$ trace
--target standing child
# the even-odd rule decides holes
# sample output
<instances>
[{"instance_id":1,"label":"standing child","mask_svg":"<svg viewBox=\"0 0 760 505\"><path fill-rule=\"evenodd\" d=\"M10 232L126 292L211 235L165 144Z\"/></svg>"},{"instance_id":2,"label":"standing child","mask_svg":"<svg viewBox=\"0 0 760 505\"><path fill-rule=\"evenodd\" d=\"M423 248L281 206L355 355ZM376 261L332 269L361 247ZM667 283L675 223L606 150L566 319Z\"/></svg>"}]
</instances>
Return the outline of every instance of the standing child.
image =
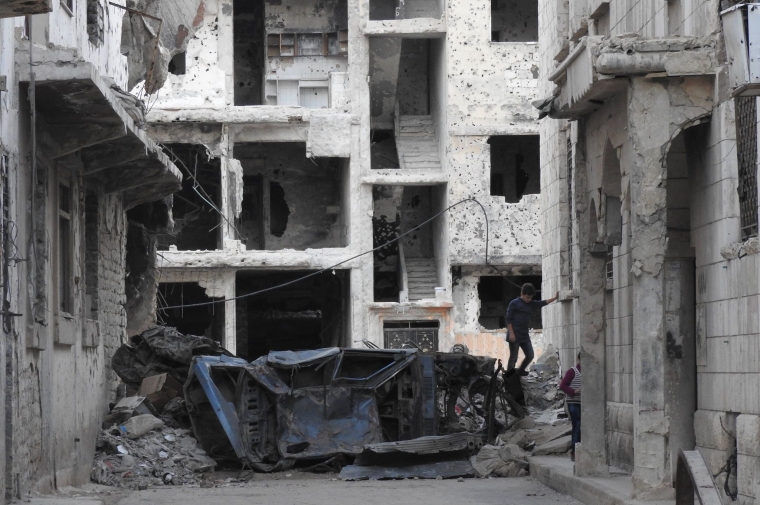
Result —
<instances>
[{"instance_id":1,"label":"standing child","mask_svg":"<svg viewBox=\"0 0 760 505\"><path fill-rule=\"evenodd\" d=\"M559 292L552 298L548 300L532 300L536 292L535 287L529 283L525 283L521 289L521 296L511 301L507 309L505 320L507 324L507 337L510 353L508 361L508 370L513 369L516 365L519 349L522 349L525 357L520 366L520 372L522 376L528 375L527 368L534 357L533 349L529 334L529 323L532 312L535 308L539 309L548 304L552 303L558 299Z\"/></svg>"},{"instance_id":2,"label":"standing child","mask_svg":"<svg viewBox=\"0 0 760 505\"><path fill-rule=\"evenodd\" d=\"M566 401L572 426L572 435L571 460L575 462L575 444L581 441L581 374L580 353L578 353L576 366L569 368L559 386L562 391L566 393L567 397Z\"/></svg>"}]
</instances>

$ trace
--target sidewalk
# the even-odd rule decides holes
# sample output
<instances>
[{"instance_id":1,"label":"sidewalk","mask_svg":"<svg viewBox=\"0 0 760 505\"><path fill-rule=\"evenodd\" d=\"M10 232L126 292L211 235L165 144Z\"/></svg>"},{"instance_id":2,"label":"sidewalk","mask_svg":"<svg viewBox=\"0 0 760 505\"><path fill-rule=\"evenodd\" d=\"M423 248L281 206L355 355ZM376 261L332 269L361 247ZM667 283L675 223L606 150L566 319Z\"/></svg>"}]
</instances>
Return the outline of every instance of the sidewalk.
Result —
<instances>
[{"instance_id":1,"label":"sidewalk","mask_svg":"<svg viewBox=\"0 0 760 505\"><path fill-rule=\"evenodd\" d=\"M574 476L573 469L574 465L567 456L538 456L529 458L530 468L530 475L546 486L558 492L571 496L577 500L588 505L674 505L676 500L656 501L631 500L632 490L632 484L630 475L622 473L612 473L615 469L611 468L611 476L607 478L581 478Z\"/></svg>"}]
</instances>

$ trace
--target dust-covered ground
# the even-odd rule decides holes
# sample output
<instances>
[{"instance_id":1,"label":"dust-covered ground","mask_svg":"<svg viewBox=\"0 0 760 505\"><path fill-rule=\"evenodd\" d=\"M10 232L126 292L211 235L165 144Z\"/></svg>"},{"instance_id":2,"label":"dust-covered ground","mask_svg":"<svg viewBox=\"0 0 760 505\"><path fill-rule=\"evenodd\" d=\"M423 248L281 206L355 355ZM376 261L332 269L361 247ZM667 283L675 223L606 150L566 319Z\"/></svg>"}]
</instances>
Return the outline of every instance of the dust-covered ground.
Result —
<instances>
[{"instance_id":1,"label":"dust-covered ground","mask_svg":"<svg viewBox=\"0 0 760 505\"><path fill-rule=\"evenodd\" d=\"M103 486L94 486L85 491L77 490L73 494L34 498L30 502L36 505L211 505L247 505L256 504L279 505L340 505L345 504L368 505L400 505L404 504L423 505L515 505L580 504L571 498L554 492L531 478L501 478L434 480L408 480L345 482L337 480L337 475L318 475L294 472L269 475L257 474L253 480L243 483L226 482L229 476L222 474L214 475L217 484L210 480L207 485L214 485L219 487L176 486L152 487L143 491L117 490Z\"/></svg>"}]
</instances>

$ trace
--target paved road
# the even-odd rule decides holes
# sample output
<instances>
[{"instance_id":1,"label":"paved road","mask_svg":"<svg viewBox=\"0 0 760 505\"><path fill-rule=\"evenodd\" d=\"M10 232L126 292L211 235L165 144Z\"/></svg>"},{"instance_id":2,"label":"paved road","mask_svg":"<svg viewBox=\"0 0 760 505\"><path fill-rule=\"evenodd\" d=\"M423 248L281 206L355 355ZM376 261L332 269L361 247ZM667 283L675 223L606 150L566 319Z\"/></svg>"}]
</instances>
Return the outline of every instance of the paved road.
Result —
<instances>
[{"instance_id":1,"label":"paved road","mask_svg":"<svg viewBox=\"0 0 760 505\"><path fill-rule=\"evenodd\" d=\"M26 502L35 505L260 505L513 505L581 504L572 498L556 493L529 477L521 478L465 479L463 483L456 480L418 480L345 482L334 480L333 476L294 473L291 479L281 474L267 476L257 475L257 480L244 484L236 484L206 489L195 487L162 487L139 491L126 491L91 484L84 489L69 489L56 496L35 496Z\"/></svg>"},{"instance_id":2,"label":"paved road","mask_svg":"<svg viewBox=\"0 0 760 505\"><path fill-rule=\"evenodd\" d=\"M571 498L558 494L529 478L467 479L462 483L455 480L424 480L348 482L334 481L324 477L317 479L304 479L295 477L291 479L258 481L240 487L222 487L210 489L192 488L159 488L133 492L117 501L117 505L208 505L212 504L237 505L398 505L404 504L423 505L519 505L580 504Z\"/></svg>"}]
</instances>

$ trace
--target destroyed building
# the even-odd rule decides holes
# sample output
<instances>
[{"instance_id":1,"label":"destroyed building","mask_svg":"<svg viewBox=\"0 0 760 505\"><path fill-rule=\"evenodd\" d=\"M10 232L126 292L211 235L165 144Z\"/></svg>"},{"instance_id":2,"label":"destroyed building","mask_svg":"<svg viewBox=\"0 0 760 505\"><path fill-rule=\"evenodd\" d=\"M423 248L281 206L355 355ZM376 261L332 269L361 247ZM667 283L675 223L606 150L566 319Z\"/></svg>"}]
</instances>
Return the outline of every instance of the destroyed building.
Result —
<instances>
[{"instance_id":1,"label":"destroyed building","mask_svg":"<svg viewBox=\"0 0 760 505\"><path fill-rule=\"evenodd\" d=\"M193 173L173 199L174 234L159 237L158 321L182 332L215 338L236 355L251 361L272 351L332 347L364 347L364 340L381 348L397 348L410 340L424 350L447 351L456 343L465 343L473 353L506 358L504 311L524 282L541 283L540 233L541 183L537 113L529 103L535 99L538 73L538 4L501 0L301 0L286 2L267 0L207 0L201 24L184 52L173 55L164 87L150 95L148 119L150 137L164 145L173 160ZM307 276L311 278L258 296L247 295ZM360 256L394 239L390 245Z\"/></svg>"},{"instance_id":2,"label":"destroyed building","mask_svg":"<svg viewBox=\"0 0 760 505\"><path fill-rule=\"evenodd\" d=\"M540 0L540 97L536 104L546 118L541 121L542 171L543 291L561 290L560 303L544 310L544 337L559 349L564 369L572 365L580 349L583 374L582 442L576 456L575 474L585 477L609 475L611 465L630 473L634 498L672 497L679 453L697 448L726 502L758 503L758 438L760 434L760 407L756 381L760 375L755 345L760 331L760 249L758 245L757 130L758 79L756 49L759 34L756 7L716 1L639 2L618 0Z\"/></svg>"},{"instance_id":3,"label":"destroyed building","mask_svg":"<svg viewBox=\"0 0 760 505\"><path fill-rule=\"evenodd\" d=\"M116 377L110 370L111 356L124 341L128 321L145 308L144 298L156 288L150 284L155 268L155 254L151 255L153 233L168 225L169 207L164 198L180 188L182 177L178 169L145 132L144 104L130 93L128 53L132 48L134 61L155 68L152 50L167 50L144 32L157 29L158 23L103 0L32 0L4 2L0 6L0 199L2 314L0 402L0 502L9 503L34 491L44 492L89 481L99 424L115 392ZM176 33L182 13L189 17L186 26L191 28L194 15L168 6L175 18L164 24L162 34L184 46ZM129 43L131 36L147 42L145 53ZM135 23L130 37L123 37L122 28ZM152 220L144 219L146 205L153 208Z\"/></svg>"}]
</instances>

